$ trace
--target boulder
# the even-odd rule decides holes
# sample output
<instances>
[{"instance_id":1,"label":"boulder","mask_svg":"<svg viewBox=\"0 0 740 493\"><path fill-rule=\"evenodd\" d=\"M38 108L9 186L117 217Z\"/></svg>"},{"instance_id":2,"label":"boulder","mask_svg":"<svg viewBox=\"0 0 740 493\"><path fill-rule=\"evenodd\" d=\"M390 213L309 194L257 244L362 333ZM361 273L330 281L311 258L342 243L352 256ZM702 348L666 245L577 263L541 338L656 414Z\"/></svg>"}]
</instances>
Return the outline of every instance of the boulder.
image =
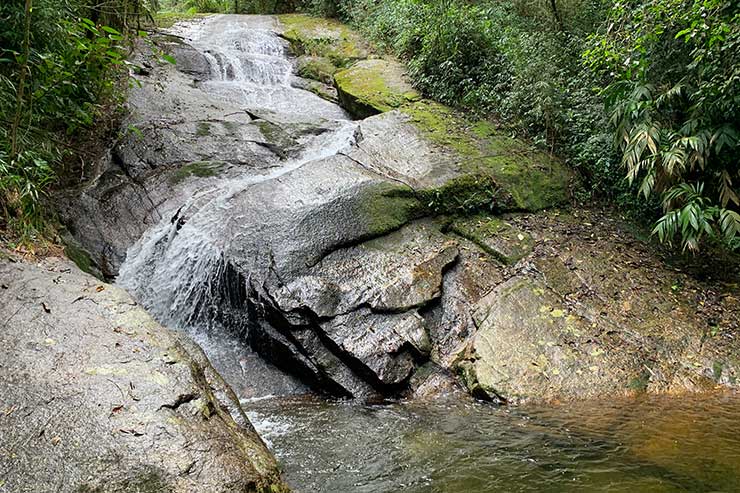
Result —
<instances>
[{"instance_id":1,"label":"boulder","mask_svg":"<svg viewBox=\"0 0 740 493\"><path fill-rule=\"evenodd\" d=\"M158 324L120 288L105 284L77 269L71 262L52 258L35 265L4 257L0 263L0 321L0 344L4 349L0 357L0 462L3 468L0 488L18 492L67 491L235 491L268 492L288 491L280 478L277 463L250 424L234 394L210 364L198 346Z\"/></svg>"},{"instance_id":2,"label":"boulder","mask_svg":"<svg viewBox=\"0 0 740 493\"><path fill-rule=\"evenodd\" d=\"M471 392L482 398L510 402L533 400L577 399L644 392L683 392L737 386L740 350L732 335L740 324L740 312L736 307L737 289L728 285L721 294L663 263L649 247L634 239L611 219L576 212L572 215L547 215L525 216L518 226L529 231L535 239L534 252L508 271L508 278L472 306L472 321L476 329L465 349L460 352L454 366Z\"/></svg>"},{"instance_id":3,"label":"boulder","mask_svg":"<svg viewBox=\"0 0 740 493\"><path fill-rule=\"evenodd\" d=\"M411 85L406 76L405 66L396 61L381 59L370 59L357 62L348 68L334 74L334 83L337 90L340 103L350 114L357 118L361 119L398 108L408 103L419 100L421 96Z\"/></svg>"},{"instance_id":4,"label":"boulder","mask_svg":"<svg viewBox=\"0 0 740 493\"><path fill-rule=\"evenodd\" d=\"M574 184L574 176L562 162L527 145L522 141L504 135L487 121L472 120L445 106L426 100L406 105L399 109L368 118L360 123L360 131L356 146L348 154L368 168L415 189L434 213L466 214L479 211L529 210L534 211L561 205L569 201L571 188Z\"/></svg>"},{"instance_id":5,"label":"boulder","mask_svg":"<svg viewBox=\"0 0 740 493\"><path fill-rule=\"evenodd\" d=\"M365 42L360 35L344 24L333 19L327 19L300 14L286 14L278 16L281 27L281 36L290 42L292 50L295 55L307 55L317 57L323 57L336 67L345 67L355 61L367 58L369 53Z\"/></svg>"}]
</instances>

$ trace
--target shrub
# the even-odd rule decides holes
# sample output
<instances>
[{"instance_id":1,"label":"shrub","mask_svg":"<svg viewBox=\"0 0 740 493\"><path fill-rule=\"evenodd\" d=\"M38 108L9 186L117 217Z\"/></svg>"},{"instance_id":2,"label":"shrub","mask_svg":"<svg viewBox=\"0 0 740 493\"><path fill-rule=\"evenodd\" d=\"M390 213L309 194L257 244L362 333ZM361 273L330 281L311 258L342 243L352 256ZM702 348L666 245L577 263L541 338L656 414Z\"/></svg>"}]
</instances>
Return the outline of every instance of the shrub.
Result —
<instances>
[{"instance_id":1,"label":"shrub","mask_svg":"<svg viewBox=\"0 0 740 493\"><path fill-rule=\"evenodd\" d=\"M114 1L90 7L84 3L68 2L61 6L50 0L11 0L0 5L0 16L4 23L0 38L0 106L0 182L0 222L26 235L43 228L44 210L39 206L47 188L55 180L55 169L66 158L74 154L74 139L81 129L90 128L99 115L101 104L115 96L115 80L125 62L124 36L119 30L92 20L89 16L126 25L144 13L143 6L136 0L118 2L120 10L115 9Z\"/></svg>"}]
</instances>

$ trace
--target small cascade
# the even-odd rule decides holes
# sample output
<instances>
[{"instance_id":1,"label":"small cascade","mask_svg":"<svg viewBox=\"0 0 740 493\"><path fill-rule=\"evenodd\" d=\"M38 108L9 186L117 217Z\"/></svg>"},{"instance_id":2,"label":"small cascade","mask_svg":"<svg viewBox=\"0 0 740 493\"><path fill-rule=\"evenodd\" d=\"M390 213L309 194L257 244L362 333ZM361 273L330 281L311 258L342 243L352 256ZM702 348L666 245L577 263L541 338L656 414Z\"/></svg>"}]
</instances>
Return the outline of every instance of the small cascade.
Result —
<instances>
[{"instance_id":1,"label":"small cascade","mask_svg":"<svg viewBox=\"0 0 740 493\"><path fill-rule=\"evenodd\" d=\"M240 194L257 183L276 179L310 162L329 157L350 146L354 142L356 125L350 121L340 123L338 129L315 136L299 156L286 162L270 174L246 177L221 183L220 187L195 195L172 216L164 218L129 249L126 260L120 268L118 283L136 295L149 310L167 325L191 327L195 325L208 326L215 322L205 317L204 307L217 305L221 300L217 284L227 268L223 257L231 237L227 232L232 201L238 200Z\"/></svg>"},{"instance_id":2,"label":"small cascade","mask_svg":"<svg viewBox=\"0 0 740 493\"><path fill-rule=\"evenodd\" d=\"M318 119L337 120L347 119L345 112L339 107L305 91L291 87L294 66L292 61L287 57L288 43L276 35L274 20L260 17L228 18L228 22L222 22L217 29L210 29L205 24L187 32L194 47L200 50L211 65L211 79L201 83L202 89L213 96L233 102L238 102L253 111L267 111L277 114L287 121L318 121Z\"/></svg>"}]
</instances>

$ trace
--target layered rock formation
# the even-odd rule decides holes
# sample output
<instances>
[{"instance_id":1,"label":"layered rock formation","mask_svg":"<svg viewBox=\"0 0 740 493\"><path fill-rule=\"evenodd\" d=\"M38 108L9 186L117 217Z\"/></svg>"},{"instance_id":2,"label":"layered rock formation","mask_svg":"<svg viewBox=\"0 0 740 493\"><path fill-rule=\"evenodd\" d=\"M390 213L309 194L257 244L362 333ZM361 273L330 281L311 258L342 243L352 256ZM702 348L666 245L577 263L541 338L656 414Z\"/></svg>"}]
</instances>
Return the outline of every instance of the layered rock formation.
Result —
<instances>
[{"instance_id":1,"label":"layered rock formation","mask_svg":"<svg viewBox=\"0 0 740 493\"><path fill-rule=\"evenodd\" d=\"M181 41L171 46L179 65L156 67L145 86L132 95L133 114L145 122L143 142L119 142L117 155L134 157L116 160L83 194L83 213L70 220L76 235L102 269L115 274L129 246L120 281L161 319L174 325L215 321L243 334L263 357L332 395L368 398L403 394L410 386L425 387L414 374L423 366L423 378L448 379L453 375L475 396L501 402L598 396L647 391L683 391L735 385L738 368L736 286L717 293L664 264L649 246L635 239L612 218L583 211L552 213L538 212L567 204L576 180L560 161L500 132L488 122L471 120L439 104L407 98L395 108L354 123L337 107L304 90L289 75L278 31L308 56L330 58L330 54L350 65L358 57L344 29L331 22L326 29L295 15L283 29L270 19L218 16L179 34L193 39L191 47ZM122 224L113 232L100 225L93 236L80 225L100 223L101 208ZM233 81L241 76L261 98L237 99ZM154 200L142 201L118 191L133 187L133 176ZM227 52L221 53L205 33L220 30L229 35ZM198 53L203 53L219 69L203 75ZM164 101L157 87L164 83L178 101ZM120 177L130 185L111 187L105 173ZM360 62L363 72L383 64ZM259 69L238 74L253 62ZM717 313L701 313L707 303ZM259 38L238 38L249 31Z\"/></svg>"}]
</instances>

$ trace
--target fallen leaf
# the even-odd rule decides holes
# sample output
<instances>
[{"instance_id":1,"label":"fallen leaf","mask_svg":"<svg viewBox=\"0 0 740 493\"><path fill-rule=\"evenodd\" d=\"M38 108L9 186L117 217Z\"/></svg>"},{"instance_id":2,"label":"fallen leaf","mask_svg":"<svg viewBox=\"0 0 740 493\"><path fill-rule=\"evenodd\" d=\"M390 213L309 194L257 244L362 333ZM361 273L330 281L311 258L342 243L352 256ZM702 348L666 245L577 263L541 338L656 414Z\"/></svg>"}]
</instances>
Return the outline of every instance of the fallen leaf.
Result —
<instances>
[{"instance_id":1,"label":"fallen leaf","mask_svg":"<svg viewBox=\"0 0 740 493\"><path fill-rule=\"evenodd\" d=\"M100 285L96 287L96 291L99 292L103 291L106 288L102 285Z\"/></svg>"}]
</instances>

